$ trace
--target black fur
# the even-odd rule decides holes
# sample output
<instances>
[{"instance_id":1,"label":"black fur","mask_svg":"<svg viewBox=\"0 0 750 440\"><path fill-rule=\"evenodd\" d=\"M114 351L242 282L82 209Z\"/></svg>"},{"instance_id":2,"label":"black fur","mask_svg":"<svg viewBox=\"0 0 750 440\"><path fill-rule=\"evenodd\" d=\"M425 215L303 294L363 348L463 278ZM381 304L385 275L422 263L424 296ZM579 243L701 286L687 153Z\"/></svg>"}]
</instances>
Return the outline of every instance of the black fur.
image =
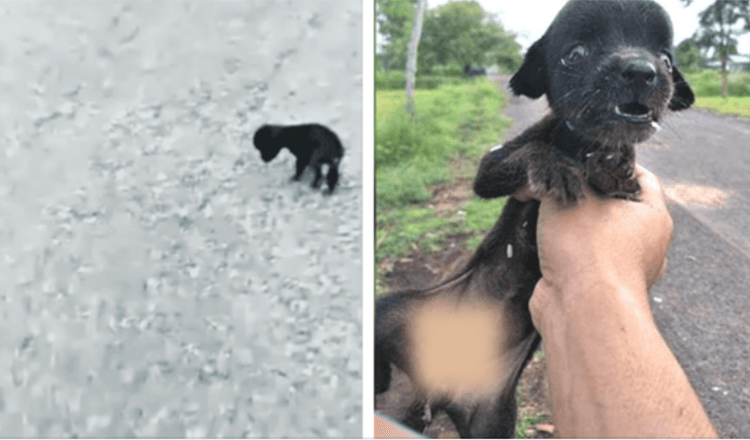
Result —
<instances>
[{"instance_id":1,"label":"black fur","mask_svg":"<svg viewBox=\"0 0 750 440\"><path fill-rule=\"evenodd\" d=\"M582 186L586 181L601 194L635 200L640 189L633 175L635 163L635 144L650 137L667 109L678 110L689 108L695 97L673 63L671 23L665 11L651 0L572 0L563 8L542 38L531 46L519 71L512 78L510 84L515 94L537 98L545 94L553 112L517 137L490 151L482 160L473 188L480 197L489 198L512 195L526 186L538 197L552 197L567 203L575 203L583 197ZM465 268L447 280L429 289L391 293L377 300L375 323L375 393L383 393L389 388L392 364L407 373L419 392L410 413L395 416L420 431L435 411L444 408L463 437L511 437L514 433L516 414L515 390L522 371L541 339L532 324L527 304L540 274L536 242L537 201L522 202L510 197L500 217ZM500 309L497 355L505 369L491 394L450 390L424 384L418 371L412 322L416 313L439 299L453 303L476 302ZM421 410L426 417L414 417Z\"/></svg>"},{"instance_id":2,"label":"black fur","mask_svg":"<svg viewBox=\"0 0 750 440\"><path fill-rule=\"evenodd\" d=\"M257 130L254 136L254 145L261 153L262 159L266 162L273 160L278 154L281 148L285 147L296 156L296 170L292 179L296 181L300 179L306 167L310 166L316 174L311 187L318 189L321 183L323 164L328 164L328 171L326 177L328 187L327 194L333 193L339 179L338 165L344 153L343 146L335 133L323 125L317 124L303 124L301 125L264 125Z\"/></svg>"}]
</instances>

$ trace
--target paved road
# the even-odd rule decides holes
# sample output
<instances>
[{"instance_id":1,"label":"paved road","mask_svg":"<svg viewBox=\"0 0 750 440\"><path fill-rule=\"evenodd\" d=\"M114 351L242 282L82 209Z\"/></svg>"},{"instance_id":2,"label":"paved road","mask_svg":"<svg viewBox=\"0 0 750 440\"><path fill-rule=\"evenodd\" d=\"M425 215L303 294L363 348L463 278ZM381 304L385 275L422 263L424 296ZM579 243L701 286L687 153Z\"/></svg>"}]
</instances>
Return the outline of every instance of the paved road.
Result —
<instances>
[{"instance_id":1,"label":"paved road","mask_svg":"<svg viewBox=\"0 0 750 440\"><path fill-rule=\"evenodd\" d=\"M668 270L664 277L652 290L653 313L662 332L686 371L721 437L750 437L750 204L750 150L747 146L750 135L750 121L692 109L667 116L662 131L639 149L639 162L654 172L667 185L681 184L717 188L727 195L726 204L711 208L671 203L670 207L675 223L675 233L668 257ZM547 107L544 98L536 101L513 97L505 114L517 120L509 137L534 122ZM508 76L497 76L498 80L507 88Z\"/></svg>"}]
</instances>

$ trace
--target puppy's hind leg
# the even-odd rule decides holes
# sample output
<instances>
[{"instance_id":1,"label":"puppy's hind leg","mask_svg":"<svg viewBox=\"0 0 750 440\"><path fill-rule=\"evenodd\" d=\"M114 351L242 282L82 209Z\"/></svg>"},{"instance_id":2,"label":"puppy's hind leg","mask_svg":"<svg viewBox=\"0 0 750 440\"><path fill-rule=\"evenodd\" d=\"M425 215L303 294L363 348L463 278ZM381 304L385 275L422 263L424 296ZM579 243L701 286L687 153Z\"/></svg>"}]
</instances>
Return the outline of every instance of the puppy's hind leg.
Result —
<instances>
[{"instance_id":1,"label":"puppy's hind leg","mask_svg":"<svg viewBox=\"0 0 750 440\"><path fill-rule=\"evenodd\" d=\"M315 173L314 179L311 185L312 188L317 189L320 187L322 178L322 172L321 167L323 166L319 163L318 163L313 166Z\"/></svg>"},{"instance_id":2,"label":"puppy's hind leg","mask_svg":"<svg viewBox=\"0 0 750 440\"><path fill-rule=\"evenodd\" d=\"M332 194L337 185L339 179L338 162L337 162L330 165L326 178L327 180L328 189L325 194Z\"/></svg>"},{"instance_id":3,"label":"puppy's hind leg","mask_svg":"<svg viewBox=\"0 0 750 440\"><path fill-rule=\"evenodd\" d=\"M503 366L506 370L504 379L498 384L500 388L496 394L482 398L473 404L459 401L451 402L445 409L462 438L512 438L515 433L517 414L516 389L524 368L532 357L541 340L540 335L532 328L522 339L503 353Z\"/></svg>"}]
</instances>

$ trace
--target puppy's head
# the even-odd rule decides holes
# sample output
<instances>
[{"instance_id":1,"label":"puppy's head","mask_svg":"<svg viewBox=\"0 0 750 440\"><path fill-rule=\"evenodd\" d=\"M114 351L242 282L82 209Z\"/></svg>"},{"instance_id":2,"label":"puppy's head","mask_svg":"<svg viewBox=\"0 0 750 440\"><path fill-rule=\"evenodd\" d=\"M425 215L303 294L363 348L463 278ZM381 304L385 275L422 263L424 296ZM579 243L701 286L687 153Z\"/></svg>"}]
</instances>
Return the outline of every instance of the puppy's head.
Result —
<instances>
[{"instance_id":1,"label":"puppy's head","mask_svg":"<svg viewBox=\"0 0 750 440\"><path fill-rule=\"evenodd\" d=\"M253 140L255 147L261 152L261 156L264 162L268 162L274 159L278 154L283 145L276 139L280 130L278 127L268 125L264 125L258 129L255 134Z\"/></svg>"},{"instance_id":2,"label":"puppy's head","mask_svg":"<svg viewBox=\"0 0 750 440\"><path fill-rule=\"evenodd\" d=\"M515 94L536 98L546 94L553 111L564 120L569 128L583 132L596 141L604 143L631 143L643 141L653 133L666 108L677 110L688 108L694 102L694 95L676 67L672 51L672 27L670 19L661 6L651 0L571 0L559 13L542 38L531 46L519 71L512 77L510 85Z\"/></svg>"}]
</instances>

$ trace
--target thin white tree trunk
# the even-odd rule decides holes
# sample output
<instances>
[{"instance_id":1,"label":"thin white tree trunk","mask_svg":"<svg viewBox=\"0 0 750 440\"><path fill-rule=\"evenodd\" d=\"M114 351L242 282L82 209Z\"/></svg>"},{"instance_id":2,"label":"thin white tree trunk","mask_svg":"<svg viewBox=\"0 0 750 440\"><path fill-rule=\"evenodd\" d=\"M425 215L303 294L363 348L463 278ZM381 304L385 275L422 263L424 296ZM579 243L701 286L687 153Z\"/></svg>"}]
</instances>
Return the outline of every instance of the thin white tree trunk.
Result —
<instances>
[{"instance_id":1,"label":"thin white tree trunk","mask_svg":"<svg viewBox=\"0 0 750 440\"><path fill-rule=\"evenodd\" d=\"M415 14L415 18L410 41L408 47L408 55L406 65L406 92L407 98L406 109L409 114L414 116L415 112L414 95L414 85L417 66L417 49L421 35L422 28L423 14L426 4L426 0L418 0Z\"/></svg>"}]
</instances>

